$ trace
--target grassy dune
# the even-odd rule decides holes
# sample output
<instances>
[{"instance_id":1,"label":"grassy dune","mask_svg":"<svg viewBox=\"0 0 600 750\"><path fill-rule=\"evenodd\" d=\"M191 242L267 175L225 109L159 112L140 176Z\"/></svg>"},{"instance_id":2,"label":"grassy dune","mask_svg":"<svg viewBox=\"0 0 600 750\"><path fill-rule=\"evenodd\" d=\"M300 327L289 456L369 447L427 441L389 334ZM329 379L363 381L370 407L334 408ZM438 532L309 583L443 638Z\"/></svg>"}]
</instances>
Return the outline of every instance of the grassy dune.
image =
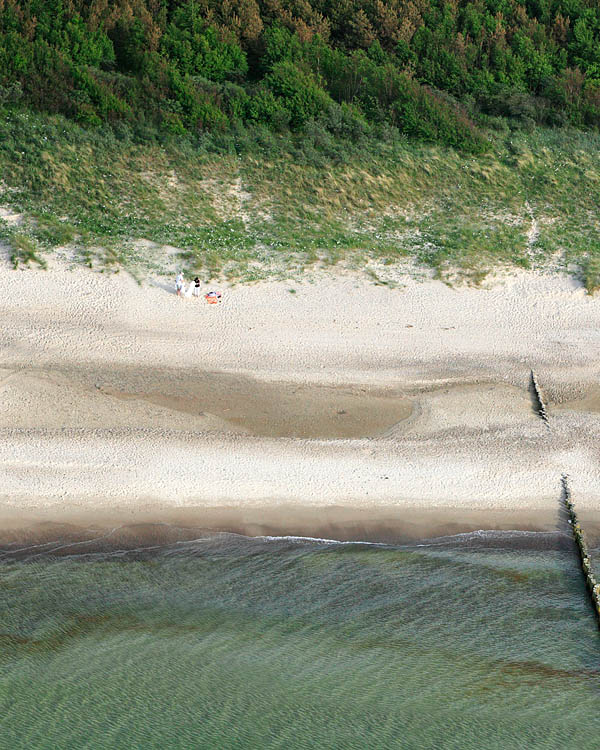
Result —
<instances>
[{"instance_id":1,"label":"grassy dune","mask_svg":"<svg viewBox=\"0 0 600 750\"><path fill-rule=\"evenodd\" d=\"M310 267L339 264L363 268L381 283L392 283L398 260L410 260L451 283L462 280L476 283L498 266L551 267L579 274L590 291L600 286L600 218L600 136L562 129L494 133L491 152L474 158L449 149L401 140L321 147L314 139L298 144L271 136L268 142L225 146L193 145L183 141L137 144L108 130L85 130L63 118L13 112L0 118L0 206L22 218L0 221L0 241L9 247L13 264L41 263L54 247L68 247L73 260L104 270L125 268L142 280L147 273L170 273L177 265L208 278L248 281L268 277L293 277Z\"/></svg>"}]
</instances>

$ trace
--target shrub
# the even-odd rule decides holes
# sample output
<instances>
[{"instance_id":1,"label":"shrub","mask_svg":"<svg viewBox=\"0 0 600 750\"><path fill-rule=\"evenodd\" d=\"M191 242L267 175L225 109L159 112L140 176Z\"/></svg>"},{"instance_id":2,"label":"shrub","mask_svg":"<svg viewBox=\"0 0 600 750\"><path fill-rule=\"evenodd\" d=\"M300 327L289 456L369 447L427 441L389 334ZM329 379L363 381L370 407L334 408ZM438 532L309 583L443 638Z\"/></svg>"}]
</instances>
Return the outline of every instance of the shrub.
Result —
<instances>
[{"instance_id":1,"label":"shrub","mask_svg":"<svg viewBox=\"0 0 600 750\"><path fill-rule=\"evenodd\" d=\"M275 64L272 70L265 78L266 85L289 115L290 124L297 127L325 111L331 100L329 96L317 83L311 73L305 72L289 61L285 61Z\"/></svg>"},{"instance_id":2,"label":"shrub","mask_svg":"<svg viewBox=\"0 0 600 750\"><path fill-rule=\"evenodd\" d=\"M261 86L251 98L248 105L248 112L250 119L255 121L269 124L276 130L283 130L290 124L291 116L285 106L285 102L273 94L273 92Z\"/></svg>"},{"instance_id":3,"label":"shrub","mask_svg":"<svg viewBox=\"0 0 600 750\"><path fill-rule=\"evenodd\" d=\"M453 107L434 92L405 77L403 91L394 104L392 108L395 123L401 132L426 141L439 142L480 154L489 148L489 143L469 119L463 110Z\"/></svg>"}]
</instances>

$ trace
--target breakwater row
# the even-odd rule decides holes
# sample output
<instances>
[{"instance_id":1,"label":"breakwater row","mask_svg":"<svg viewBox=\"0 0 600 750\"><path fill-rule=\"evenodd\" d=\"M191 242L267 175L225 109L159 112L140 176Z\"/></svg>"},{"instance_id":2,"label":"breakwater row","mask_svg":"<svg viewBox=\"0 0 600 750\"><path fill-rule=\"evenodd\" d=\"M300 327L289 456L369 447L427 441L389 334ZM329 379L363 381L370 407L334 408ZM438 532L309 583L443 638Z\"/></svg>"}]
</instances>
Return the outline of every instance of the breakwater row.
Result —
<instances>
[{"instance_id":1,"label":"breakwater row","mask_svg":"<svg viewBox=\"0 0 600 750\"><path fill-rule=\"evenodd\" d=\"M563 492L562 497L567 514L567 519L572 530L573 536L578 552L581 566L597 620L600 628L600 586L592 570L592 564L583 530L574 507L567 475L563 474L561 478ZM548 411L544 395L536 375L532 368L530 372L530 387L534 399L536 411L547 427L550 427Z\"/></svg>"},{"instance_id":2,"label":"breakwater row","mask_svg":"<svg viewBox=\"0 0 600 750\"><path fill-rule=\"evenodd\" d=\"M567 475L563 475L561 479L563 491L562 497L568 516L568 523L570 524L579 555L582 569L586 583L598 621L600 627L600 586L593 573L591 560L586 540L573 503Z\"/></svg>"},{"instance_id":3,"label":"breakwater row","mask_svg":"<svg viewBox=\"0 0 600 750\"><path fill-rule=\"evenodd\" d=\"M535 373L532 369L530 375L530 381L531 389L535 403L535 407L538 414L545 423L549 426L549 418L544 396Z\"/></svg>"}]
</instances>

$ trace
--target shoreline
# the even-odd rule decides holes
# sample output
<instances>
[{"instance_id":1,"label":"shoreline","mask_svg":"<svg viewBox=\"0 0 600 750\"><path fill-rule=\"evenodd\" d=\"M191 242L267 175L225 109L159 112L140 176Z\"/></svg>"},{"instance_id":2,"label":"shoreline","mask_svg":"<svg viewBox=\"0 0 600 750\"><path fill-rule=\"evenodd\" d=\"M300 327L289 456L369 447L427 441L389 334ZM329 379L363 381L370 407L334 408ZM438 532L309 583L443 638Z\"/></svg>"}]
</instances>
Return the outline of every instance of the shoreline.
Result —
<instances>
[{"instance_id":1,"label":"shoreline","mask_svg":"<svg viewBox=\"0 0 600 750\"><path fill-rule=\"evenodd\" d=\"M88 508L84 512L42 516L24 522L22 518L4 519L0 533L0 553L22 546L67 545L63 554L77 553L71 544L89 551L131 550L148 545L163 546L181 541L193 541L205 535L230 534L246 538L390 544L410 544L422 541L482 533L491 536L496 532L509 538L511 534L531 533L562 537L566 545L572 541L558 502L555 509L518 510L421 507L378 507L374 508L348 507L308 508L304 506L260 506L251 509L231 506L208 508L165 509L161 512L153 508L137 509L134 514ZM581 515L586 535L592 547L600 542L600 511L587 511Z\"/></svg>"}]
</instances>

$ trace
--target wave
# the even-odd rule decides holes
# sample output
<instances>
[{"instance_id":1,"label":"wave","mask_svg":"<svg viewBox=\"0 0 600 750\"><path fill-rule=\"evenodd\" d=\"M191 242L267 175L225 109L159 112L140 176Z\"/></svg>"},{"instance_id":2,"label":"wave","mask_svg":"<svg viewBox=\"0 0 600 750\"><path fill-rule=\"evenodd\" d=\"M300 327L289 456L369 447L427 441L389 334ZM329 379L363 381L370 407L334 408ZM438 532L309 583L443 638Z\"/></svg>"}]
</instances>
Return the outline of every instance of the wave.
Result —
<instances>
[{"instance_id":1,"label":"wave","mask_svg":"<svg viewBox=\"0 0 600 750\"><path fill-rule=\"evenodd\" d=\"M146 525L143 535L131 534L131 527L120 526L82 538L59 538L29 545L8 544L0 548L0 563L46 559L96 559L104 557L119 557L132 560L164 555L240 552L256 550L258 545L278 545L323 548L359 547L384 550L443 548L565 549L572 542L569 532L556 531L510 530L483 529L429 538L404 541L396 543L382 542L365 539L349 540L315 536L293 535L247 535L235 532L180 527L168 524L151 524L151 535ZM188 538L172 538L177 534Z\"/></svg>"}]
</instances>

